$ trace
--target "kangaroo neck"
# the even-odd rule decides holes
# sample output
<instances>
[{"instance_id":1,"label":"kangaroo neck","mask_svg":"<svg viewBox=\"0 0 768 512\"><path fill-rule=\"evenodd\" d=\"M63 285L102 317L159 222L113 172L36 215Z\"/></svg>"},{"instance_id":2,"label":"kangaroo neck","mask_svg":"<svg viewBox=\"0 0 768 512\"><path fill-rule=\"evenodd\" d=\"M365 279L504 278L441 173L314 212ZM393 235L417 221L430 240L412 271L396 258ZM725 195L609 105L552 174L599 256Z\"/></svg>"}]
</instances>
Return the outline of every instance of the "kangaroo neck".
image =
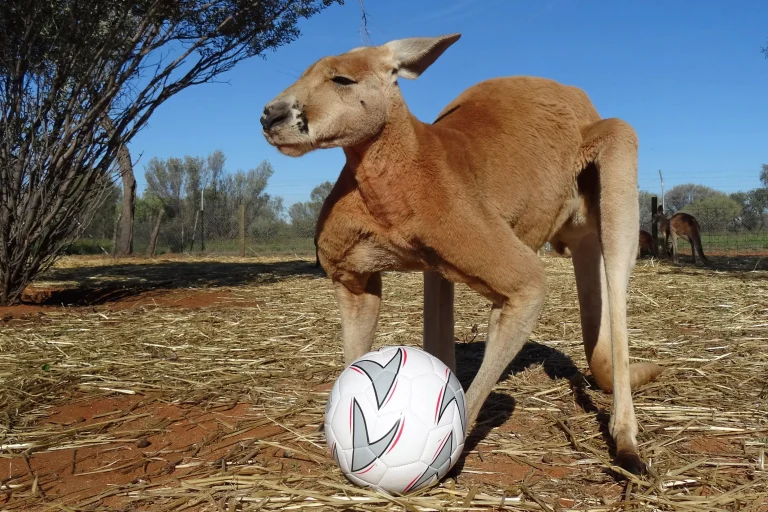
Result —
<instances>
[{"instance_id":1,"label":"kangaroo neck","mask_svg":"<svg viewBox=\"0 0 768 512\"><path fill-rule=\"evenodd\" d=\"M416 119L408 110L403 101L394 105L389 114L387 122L381 131L375 138L357 146L344 149L348 166L354 175L361 198L372 215L378 222L387 227L400 224L414 213L422 185L426 181L423 166L419 166L420 154L424 152L425 136L429 127Z\"/></svg>"}]
</instances>

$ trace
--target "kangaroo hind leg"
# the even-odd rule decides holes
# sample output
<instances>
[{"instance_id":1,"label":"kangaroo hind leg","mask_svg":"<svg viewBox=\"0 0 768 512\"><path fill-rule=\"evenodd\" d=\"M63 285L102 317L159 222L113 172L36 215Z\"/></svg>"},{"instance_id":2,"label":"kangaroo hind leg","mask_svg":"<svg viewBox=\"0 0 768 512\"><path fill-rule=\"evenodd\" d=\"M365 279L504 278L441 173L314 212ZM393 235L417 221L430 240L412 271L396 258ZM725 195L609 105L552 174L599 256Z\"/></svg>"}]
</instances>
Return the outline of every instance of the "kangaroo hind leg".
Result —
<instances>
[{"instance_id":1,"label":"kangaroo hind leg","mask_svg":"<svg viewBox=\"0 0 768 512\"><path fill-rule=\"evenodd\" d=\"M631 394L632 382L628 351L627 296L630 275L635 262L639 209L626 207L638 203L637 178L637 138L633 129L626 123L618 119L605 119L593 124L585 133L584 147L592 150L599 183L596 208L599 219L597 238L582 242L584 254L574 259L574 264L581 266L581 261L591 259L593 277L589 286L595 291L600 290L600 309L593 305L587 312L593 325L599 325L589 364L604 375L600 379L613 393L613 407L610 424L611 434L616 444L616 463L630 472L642 473L646 466L639 457L636 437L638 430ZM656 364L638 368L634 385L640 385L655 378L662 370ZM603 302L607 302L607 311L603 310ZM602 283L603 271L605 279L604 289ZM602 253L602 266L598 260ZM593 328L591 336L595 337Z\"/></svg>"}]
</instances>

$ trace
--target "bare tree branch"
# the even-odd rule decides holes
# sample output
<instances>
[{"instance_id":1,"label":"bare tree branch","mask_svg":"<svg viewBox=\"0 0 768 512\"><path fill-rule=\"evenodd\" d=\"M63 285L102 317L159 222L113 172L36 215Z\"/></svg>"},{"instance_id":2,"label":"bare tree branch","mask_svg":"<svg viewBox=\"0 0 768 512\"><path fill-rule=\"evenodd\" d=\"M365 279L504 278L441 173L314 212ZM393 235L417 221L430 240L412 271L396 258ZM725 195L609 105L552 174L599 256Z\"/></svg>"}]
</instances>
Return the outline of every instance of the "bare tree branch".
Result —
<instances>
[{"instance_id":1,"label":"bare tree branch","mask_svg":"<svg viewBox=\"0 0 768 512\"><path fill-rule=\"evenodd\" d=\"M299 36L297 22L343 0L192 0L184 2L165 0L39 0L10 0L0 3L0 26L4 30L0 46L0 305L16 301L33 277L50 266L65 247L78 237L119 175L115 161L130 162L125 146L146 123L157 107L187 87L212 81L242 60L291 42Z\"/></svg>"},{"instance_id":2,"label":"bare tree branch","mask_svg":"<svg viewBox=\"0 0 768 512\"><path fill-rule=\"evenodd\" d=\"M368 28L368 22L367 15L363 1L364 0L359 0L361 11L362 18L361 20L360 35L361 41L368 45L371 44L371 40L370 35ZM363 42L363 35L365 36L365 40Z\"/></svg>"}]
</instances>

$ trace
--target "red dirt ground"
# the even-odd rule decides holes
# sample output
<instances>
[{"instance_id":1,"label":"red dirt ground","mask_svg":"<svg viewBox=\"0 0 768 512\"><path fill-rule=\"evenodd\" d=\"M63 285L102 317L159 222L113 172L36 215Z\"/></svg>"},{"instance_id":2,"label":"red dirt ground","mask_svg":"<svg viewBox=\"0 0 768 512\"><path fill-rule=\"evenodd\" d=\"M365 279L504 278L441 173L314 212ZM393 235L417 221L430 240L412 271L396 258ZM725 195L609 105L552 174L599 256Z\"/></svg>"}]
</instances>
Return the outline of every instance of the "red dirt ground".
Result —
<instances>
[{"instance_id":1,"label":"red dirt ground","mask_svg":"<svg viewBox=\"0 0 768 512\"><path fill-rule=\"evenodd\" d=\"M164 403L151 396L122 396L110 398L83 398L55 408L44 423L53 429L82 428L128 415L129 420L103 424L101 433L119 441L89 447L32 453L28 458L16 457L0 467L0 481L16 478L30 481L37 477L40 490L55 501L73 503L96 496L112 487L133 483L170 483L201 470L199 464L218 464L233 449L241 454L253 451L252 459L259 464L289 471L311 472L317 465L292 452L252 444L256 441L270 439L285 433L281 427L256 421L260 416L247 404L239 403L225 409L206 410L197 405L181 406ZM85 290L98 305L55 306L61 296L72 298L83 290L31 287L25 292L22 305L0 308L0 328L5 324L51 313L71 313L151 307L167 307L197 309L222 305L234 299L232 292L224 290L176 289L152 289L122 297L114 288ZM574 461L555 458L535 462L517 461L503 454L486 454L475 452L467 455L463 466L478 473L464 472L463 476L470 481L492 482L502 488L512 489L527 477L532 484L541 479L559 479L574 471L568 465ZM701 437L690 439L685 446L692 451L705 454L739 454L740 447L719 439ZM542 428L532 416L516 415L498 428L499 432L526 435ZM609 484L594 490L607 499L615 499L621 492L621 486ZM113 496L103 499L100 503L115 510L124 510L125 499ZM136 439L136 432L152 430L157 433ZM13 498L12 494L0 495L0 506ZM573 506L573 501L562 497L560 506ZM317 391L330 389L332 382L315 387ZM253 306L259 302L246 303L237 300L238 306ZM72 300L74 305L88 301Z\"/></svg>"},{"instance_id":2,"label":"red dirt ground","mask_svg":"<svg viewBox=\"0 0 768 512\"><path fill-rule=\"evenodd\" d=\"M114 487L133 483L174 484L177 479L193 474L200 469L199 464L217 465L231 453L243 454L253 449L252 462L281 471L310 472L319 466L297 453L256 445L255 441L273 438L287 431L273 424L250 428L246 427L262 418L246 404L239 403L229 407L206 411L197 406L180 406L159 402L153 397L128 396L88 399L83 396L72 404L56 407L42 425L56 429L84 428L124 417L128 419L104 425L102 434L121 441L81 448L32 453L27 459L16 457L0 467L0 480L14 479L16 483L38 479L38 486L46 498L64 504L80 503ZM474 452L466 456L464 481L491 482L505 489L515 488L522 480L532 484L543 479L561 478L573 471L566 465L573 461L556 459L533 463L518 462L502 454L486 454ZM125 497L115 495L94 501L92 505L99 504L113 510L130 510ZM511 428L523 436L540 427L535 422L515 421ZM621 486L603 489L602 495L616 499L621 491ZM136 438L136 433L153 429L159 432ZM0 497L0 505L13 499L11 493ZM291 447L291 442L281 440L280 445ZM565 500L560 505L567 506L572 504Z\"/></svg>"},{"instance_id":3,"label":"red dirt ground","mask_svg":"<svg viewBox=\"0 0 768 512\"><path fill-rule=\"evenodd\" d=\"M243 444L271 437L284 431L281 427L270 425L244 429L240 432L244 418L252 420L256 417L247 404L236 404L229 408L204 411L194 406L183 407L162 403L147 397L128 396L84 401L56 408L45 423L50 427L69 428L86 428L107 420L127 416L129 421L119 421L105 426L102 433L113 438L126 438L125 442L114 442L84 448L32 453L27 462L21 457L14 458L0 468L0 479L19 478L26 480L37 476L39 487L48 499L71 503L95 496L114 486L136 483L163 483L194 473L200 463L216 463L232 449L242 449ZM267 464L281 455L269 448L253 458ZM134 440L135 432L141 432L154 428L158 433ZM114 497L105 499L103 505L118 506L121 498ZM7 502L11 495L0 496L0 503ZM237 433L225 439L227 434Z\"/></svg>"},{"instance_id":4,"label":"red dirt ground","mask_svg":"<svg viewBox=\"0 0 768 512\"><path fill-rule=\"evenodd\" d=\"M195 464L214 463L240 443L269 438L283 432L282 428L271 425L248 429L224 440L220 438L237 431L244 418L254 419L248 404L235 404L232 408L205 411L198 406L181 406L165 404L150 397L122 396L114 398L97 398L57 407L43 426L80 429L107 420L129 415L138 418L105 425L103 433L113 438L129 438L124 442L113 442L97 446L33 453L26 459L16 456L0 467L0 481L16 478L32 481L37 476L39 489L49 498L61 502L74 503L98 495L111 487L134 483L160 483L173 480L199 470L198 466L184 467L189 463ZM232 299L232 293L225 290L155 289L113 300L109 295L114 289L87 289L88 298L104 299L104 303L94 306L57 306L50 302L62 294L69 299L82 290L30 287L23 296L23 304L0 308L0 326L53 313L73 313L151 307L198 309L224 304ZM265 466L283 458L280 449L262 449L255 459L262 458ZM110 496L100 503L118 511L123 504L120 498ZM309 471L306 460L291 460L291 467ZM134 440L135 433L158 428L159 433ZM12 494L0 495L0 504L12 500ZM237 301L238 306L251 306L259 303Z\"/></svg>"}]
</instances>

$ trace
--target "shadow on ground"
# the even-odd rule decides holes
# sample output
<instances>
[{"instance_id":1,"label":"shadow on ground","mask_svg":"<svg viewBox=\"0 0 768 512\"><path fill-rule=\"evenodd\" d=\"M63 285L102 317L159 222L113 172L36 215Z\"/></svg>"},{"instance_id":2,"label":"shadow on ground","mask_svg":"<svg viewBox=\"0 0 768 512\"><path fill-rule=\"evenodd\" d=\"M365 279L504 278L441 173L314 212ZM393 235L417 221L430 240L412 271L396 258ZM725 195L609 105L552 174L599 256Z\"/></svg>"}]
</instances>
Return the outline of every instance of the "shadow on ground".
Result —
<instances>
[{"instance_id":1,"label":"shadow on ground","mask_svg":"<svg viewBox=\"0 0 768 512\"><path fill-rule=\"evenodd\" d=\"M584 375L576 366L571 358L558 350L539 343L529 341L505 370L499 380L503 380L534 365L541 365L547 375L552 379L568 379L577 403L585 412L595 412L603 439L609 445L612 457L615 453L615 446L609 431L609 413L598 409L585 390L597 387L593 379ZM463 467L466 454L476 449L479 443L495 428L505 423L513 414L516 404L514 397L502 393L492 392L484 403L476 423L469 433L465 442L464 453L452 470L453 475L460 473ZM479 369L483 358L485 347L485 342L456 343L457 376L466 391Z\"/></svg>"},{"instance_id":2,"label":"shadow on ground","mask_svg":"<svg viewBox=\"0 0 768 512\"><path fill-rule=\"evenodd\" d=\"M758 255L750 256L740 255L736 256L718 255L708 255L709 264L705 264L699 257L694 265L691 255L680 254L679 264L675 264L671 259L655 259L661 268L659 273L672 273L690 275L697 275L694 270L705 270L727 272L732 276L736 274L738 278L759 279L767 279L768 275L756 273L756 271L768 271L768 255Z\"/></svg>"},{"instance_id":3,"label":"shadow on ground","mask_svg":"<svg viewBox=\"0 0 768 512\"><path fill-rule=\"evenodd\" d=\"M315 268L314 262L303 260L292 260L266 263L230 262L189 262L177 261L147 264L119 264L103 266L84 266L72 268L52 269L41 276L25 295L24 302L52 306L91 306L124 300L154 290L193 288L207 288L270 284L292 277L324 277L322 269ZM50 281L58 282L65 281L80 283L74 287L45 286Z\"/></svg>"}]
</instances>

